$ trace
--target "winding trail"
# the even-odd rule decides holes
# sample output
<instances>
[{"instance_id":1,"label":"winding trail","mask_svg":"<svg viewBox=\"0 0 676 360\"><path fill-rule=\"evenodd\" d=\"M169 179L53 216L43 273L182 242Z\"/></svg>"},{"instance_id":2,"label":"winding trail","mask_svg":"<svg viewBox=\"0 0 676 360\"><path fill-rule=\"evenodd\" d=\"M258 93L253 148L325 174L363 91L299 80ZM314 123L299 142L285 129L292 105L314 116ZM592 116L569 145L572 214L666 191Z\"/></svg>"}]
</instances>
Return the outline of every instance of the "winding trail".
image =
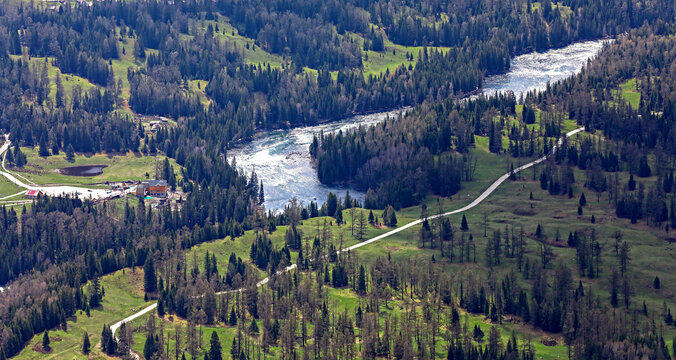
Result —
<instances>
[{"instance_id":1,"label":"winding trail","mask_svg":"<svg viewBox=\"0 0 676 360\"><path fill-rule=\"evenodd\" d=\"M452 215L464 212L476 206L486 199L491 194L504 182L509 178L510 173L506 173L491 184L485 191L469 204L461 208L441 214L434 215L426 217L429 220ZM370 239L337 251L338 254L351 251L383 239L422 223L423 219L419 219L377 236ZM133 320L153 310L157 307L157 303L154 303L132 315L115 323L110 326L114 336L116 331L122 324ZM561 145L564 139L572 136L580 132L584 131L584 126L566 133L564 137L560 138L553 148L550 154L555 152L557 148ZM546 160L548 156L545 156L512 170L515 174L533 166L541 163ZM275 273L275 275L281 274L297 268L297 264L293 264ZM268 283L271 277L267 277L259 282L255 286L260 287ZM240 289L217 292L216 295L243 291L241 287ZM138 359L138 355L132 353L131 355Z\"/></svg>"}]
</instances>

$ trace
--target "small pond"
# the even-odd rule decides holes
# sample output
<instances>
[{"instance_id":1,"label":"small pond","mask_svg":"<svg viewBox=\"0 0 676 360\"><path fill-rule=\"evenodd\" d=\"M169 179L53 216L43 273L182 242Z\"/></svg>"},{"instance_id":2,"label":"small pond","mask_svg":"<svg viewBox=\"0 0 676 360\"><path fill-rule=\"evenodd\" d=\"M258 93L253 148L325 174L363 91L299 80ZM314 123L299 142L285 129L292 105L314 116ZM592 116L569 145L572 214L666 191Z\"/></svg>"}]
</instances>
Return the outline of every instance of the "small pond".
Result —
<instances>
[{"instance_id":1,"label":"small pond","mask_svg":"<svg viewBox=\"0 0 676 360\"><path fill-rule=\"evenodd\" d=\"M75 166L57 169L60 174L71 176L80 176L87 177L96 176L102 174L104 169L108 165L83 165L79 166Z\"/></svg>"}]
</instances>

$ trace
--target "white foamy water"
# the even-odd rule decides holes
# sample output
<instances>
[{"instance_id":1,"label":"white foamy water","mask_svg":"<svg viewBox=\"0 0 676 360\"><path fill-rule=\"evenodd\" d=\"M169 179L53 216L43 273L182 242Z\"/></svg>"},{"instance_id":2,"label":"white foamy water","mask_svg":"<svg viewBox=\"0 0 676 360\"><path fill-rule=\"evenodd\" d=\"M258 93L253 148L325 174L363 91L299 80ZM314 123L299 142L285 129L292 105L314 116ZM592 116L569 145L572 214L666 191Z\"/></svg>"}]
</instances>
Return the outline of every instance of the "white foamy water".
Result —
<instances>
[{"instance_id":1,"label":"white foamy water","mask_svg":"<svg viewBox=\"0 0 676 360\"><path fill-rule=\"evenodd\" d=\"M545 89L548 82L554 83L580 71L581 67L601 50L604 44L612 40L597 40L577 43L558 49L551 50L543 53L529 53L513 58L511 64L510 71L504 74L487 77L483 83L483 93L492 94L496 92L513 91L518 98L520 94L528 91Z\"/></svg>"},{"instance_id":2,"label":"white foamy water","mask_svg":"<svg viewBox=\"0 0 676 360\"><path fill-rule=\"evenodd\" d=\"M327 186L320 183L310 157L309 147L315 134L343 131L360 126L369 126L383 121L388 115L392 118L396 118L401 110L357 116L334 122L314 126L302 127L289 130L279 130L271 131L239 147L229 151L228 158L235 158L238 167L250 174L253 169L264 184L265 202L266 208L274 211L282 209L294 196L305 204L315 200L320 204L324 202L330 191L344 197L348 189L343 187ZM363 199L364 193L350 188L350 195L359 199Z\"/></svg>"},{"instance_id":3,"label":"white foamy water","mask_svg":"<svg viewBox=\"0 0 676 360\"><path fill-rule=\"evenodd\" d=\"M314 126L302 127L289 130L277 130L268 132L252 141L229 151L228 158L236 158L237 166L250 174L253 169L264 184L266 208L274 211L281 210L294 196L306 205L313 199L320 204L324 202L329 192L334 192L343 198L347 189L343 187L327 186L320 183L310 158L309 147L315 134L345 130L361 125L367 126L381 122L389 115L393 119L401 111L392 111L348 118L340 121ZM547 83L562 79L580 70L582 66L602 48L605 41L599 40L578 43L542 53L530 53L513 58L510 71L505 74L487 77L484 81L483 92L489 94L499 91L513 91L518 97L519 93L535 89L544 89ZM363 200L364 193L350 188L351 196Z\"/></svg>"}]
</instances>

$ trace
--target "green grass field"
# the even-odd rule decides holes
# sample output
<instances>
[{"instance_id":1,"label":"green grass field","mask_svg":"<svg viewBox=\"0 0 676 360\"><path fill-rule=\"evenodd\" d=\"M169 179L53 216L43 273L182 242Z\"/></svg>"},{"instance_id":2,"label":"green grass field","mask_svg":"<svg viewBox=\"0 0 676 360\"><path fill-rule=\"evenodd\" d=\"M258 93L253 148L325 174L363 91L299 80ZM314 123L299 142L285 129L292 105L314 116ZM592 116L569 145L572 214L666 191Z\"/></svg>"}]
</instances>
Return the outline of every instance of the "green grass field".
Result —
<instances>
[{"instance_id":1,"label":"green grass field","mask_svg":"<svg viewBox=\"0 0 676 360\"><path fill-rule=\"evenodd\" d=\"M56 98L57 85L56 82L57 74L60 74L62 83L63 84L65 101L70 102L72 98L72 90L75 85L79 85L81 87L83 94L95 85L90 82L86 79L72 74L63 74L60 69L52 65L52 58L36 57L31 57L29 61L30 64L39 68L46 64L48 72L48 76L50 83L50 89L49 98L54 102ZM14 59L21 59L23 56L15 55L10 55ZM125 73L125 79L126 77L126 71Z\"/></svg>"},{"instance_id":2,"label":"green grass field","mask_svg":"<svg viewBox=\"0 0 676 360\"><path fill-rule=\"evenodd\" d=\"M122 107L130 111L127 104L130 95L129 82L127 76L127 72L129 68L138 68L142 63L135 60L133 53L134 46L136 39L127 37L124 37L123 41L118 41L119 54L120 58L112 61L112 68L116 81L121 80L122 84L121 98L125 103ZM119 34L119 28L117 30Z\"/></svg>"},{"instance_id":3,"label":"green grass field","mask_svg":"<svg viewBox=\"0 0 676 360\"><path fill-rule=\"evenodd\" d=\"M562 16L567 17L571 15L572 15L572 9L568 6L566 6L559 2L554 3L553 1L552 6L552 10L558 8L559 8L560 11ZM531 3L531 11L539 11L541 7L541 2L537 1L539 2L535 2Z\"/></svg>"},{"instance_id":4,"label":"green grass field","mask_svg":"<svg viewBox=\"0 0 676 360\"><path fill-rule=\"evenodd\" d=\"M0 198L11 195L23 190L8 180L4 177L0 176ZM21 199L21 197L17 197L15 198L11 198L11 200L14 200Z\"/></svg>"},{"instance_id":5,"label":"green grass field","mask_svg":"<svg viewBox=\"0 0 676 360\"><path fill-rule=\"evenodd\" d=\"M22 147L22 151L26 155L28 163L24 168L11 170L38 184L68 184L79 185L131 180L139 180L146 179L146 172L150 178L155 178L155 166L157 161L163 161L165 157L144 156L133 153L110 155L101 153L90 155L77 154L73 162L68 162L64 153L47 157L41 157L38 153L38 148L30 148ZM56 169L80 165L107 165L101 175L90 177L68 176L57 173ZM169 160L176 170L179 166L174 161Z\"/></svg>"},{"instance_id":6,"label":"green grass field","mask_svg":"<svg viewBox=\"0 0 676 360\"><path fill-rule=\"evenodd\" d=\"M211 100L206 94L205 89L208 84L208 81L202 80L189 80L189 88L191 92L197 95L202 105L207 107L211 104Z\"/></svg>"},{"instance_id":7,"label":"green grass field","mask_svg":"<svg viewBox=\"0 0 676 360\"><path fill-rule=\"evenodd\" d=\"M619 268L619 260L615 253L613 233L620 230L630 246L631 258L629 269L632 275L634 293L631 303L632 310L640 310L644 301L650 313L660 319L661 308L665 302L669 308L676 306L676 289L664 287L658 291L652 288L654 276L659 276L663 284L676 282L676 267L673 262L676 251L676 246L666 241L663 229L646 226L644 221L633 225L626 219L620 219L615 216L615 208L608 202L608 193L603 193L598 201L595 193L583 187L585 175L580 169L575 171L576 185L574 189L574 197L570 199L566 196L550 196L546 190L540 189L539 182L531 180L533 172L529 169L521 173L522 180L504 183L480 205L464 213L477 245L477 264L453 264L444 259L439 261L439 250L419 249L418 238L419 225L357 251L361 259L367 261L390 254L394 258L427 257L436 256L438 262L449 271L460 273L473 270L477 272L486 271L484 251L486 240L483 236L483 213L488 214L488 236L492 236L493 229L504 232L506 225L514 226L516 235L522 225L528 237L527 256L533 261L539 259L539 244L533 237L538 224L542 226L547 237L553 241L558 230L561 237L561 244L553 248L555 257L550 268L560 261L570 266L575 264L576 250L565 246L569 231L589 231L593 228L602 246L601 279L580 278L573 265L574 284L580 279L587 286L591 286L602 301L609 302L609 275L613 268ZM488 154L479 161L487 166L477 166L477 182L468 184L453 198L472 199L488 185L481 185L483 176L494 179L490 172L504 174L504 170L492 168L487 158L501 158L502 156ZM505 275L514 266L516 259L508 259L494 270ZM582 216L576 215L579 197L584 191L588 200ZM451 217L452 224L459 228L462 213ZM398 212L413 216L420 211L415 207ZM433 197L427 201L430 213L436 213ZM676 330L669 328L665 332L665 337L670 339L676 335ZM619 183L626 183L629 173L619 173ZM650 178L639 180L647 185L656 179ZM521 287L530 288L528 282L520 281ZM596 220L595 225L589 220L593 214ZM531 202L528 197L532 191L534 198ZM508 158L504 158L499 163L505 164Z\"/></svg>"},{"instance_id":8,"label":"green grass field","mask_svg":"<svg viewBox=\"0 0 676 360\"><path fill-rule=\"evenodd\" d=\"M633 78L620 85L620 89L622 97L632 106L635 110L638 109L641 97L641 93L637 90L637 86L636 79Z\"/></svg>"},{"instance_id":9,"label":"green grass field","mask_svg":"<svg viewBox=\"0 0 676 360\"><path fill-rule=\"evenodd\" d=\"M423 50L423 46L407 46L396 44L390 41L383 33L385 49L380 52L369 50L364 52L363 61L363 73L366 80L370 76L379 76L388 71L392 72L402 65L415 67L419 54ZM361 35L353 33L349 33L345 36L348 36L363 48L364 39ZM435 50L445 52L449 51L447 47L427 47L429 52ZM407 54L413 55L413 60L407 60ZM372 26L377 29L377 26L373 25Z\"/></svg>"},{"instance_id":10,"label":"green grass field","mask_svg":"<svg viewBox=\"0 0 676 360\"><path fill-rule=\"evenodd\" d=\"M247 64L252 64L265 66L269 65L272 67L280 68L285 64L290 63L281 56L277 54L272 54L267 52L255 44L255 40L239 34L238 30L230 24L228 18L219 14L217 20L206 20L199 23L198 28L201 31L206 31L208 25L212 25L216 36L221 39L236 46L237 49L243 53L244 59ZM219 31L215 31L217 26Z\"/></svg>"},{"instance_id":11,"label":"green grass field","mask_svg":"<svg viewBox=\"0 0 676 360\"><path fill-rule=\"evenodd\" d=\"M139 268L134 271L127 269L102 277L101 284L105 290L105 295L100 308L91 310L89 318L83 311L78 311L76 315L68 321L67 331L59 330L53 330L49 332L51 342L52 352L48 354L43 354L34 350L34 347L40 348L43 333L36 334L22 351L14 359L108 359L110 358L101 353L99 345L101 332L104 323L111 324L135 312L144 307L142 287L143 270ZM85 331L89 334L93 352L88 357L81 353L81 348L83 335Z\"/></svg>"},{"instance_id":12,"label":"green grass field","mask_svg":"<svg viewBox=\"0 0 676 360\"><path fill-rule=\"evenodd\" d=\"M244 260L248 260L251 246L256 236L252 229L246 232L244 236L234 239L228 238L211 241L197 245L190 249L187 257L188 261L188 267L192 268L195 256L197 257L200 269L204 269L204 263L206 252L216 256L219 274L225 275L230 254L234 253ZM359 242L356 236L352 236L352 220L349 210L343 210L344 224L338 226L332 217L321 217L304 220L298 228L303 233L303 241L311 243L315 236L321 233L325 222L330 226L333 242L336 248L340 248L340 234L343 233L343 247L351 246ZM276 247L280 248L284 246L284 239L288 226L278 226L276 231L267 235ZM385 227L379 228L369 225L365 232L364 239L368 239L393 229ZM414 220L418 217L411 218L404 215L398 216L399 226ZM359 211L364 211L364 216L368 219L368 210L358 209L355 212L355 219ZM297 253L292 251L291 261L295 262ZM260 280L267 275L261 270L259 276ZM374 215L380 217L382 211L374 211Z\"/></svg>"}]
</instances>

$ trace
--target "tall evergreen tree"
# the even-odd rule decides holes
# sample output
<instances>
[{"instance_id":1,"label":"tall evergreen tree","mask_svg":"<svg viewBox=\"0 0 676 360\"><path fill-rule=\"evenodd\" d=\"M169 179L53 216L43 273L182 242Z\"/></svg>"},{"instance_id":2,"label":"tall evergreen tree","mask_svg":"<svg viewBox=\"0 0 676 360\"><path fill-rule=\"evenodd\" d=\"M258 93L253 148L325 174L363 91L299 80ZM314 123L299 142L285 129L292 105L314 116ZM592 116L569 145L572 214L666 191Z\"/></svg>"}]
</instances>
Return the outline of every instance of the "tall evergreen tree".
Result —
<instances>
[{"instance_id":1,"label":"tall evergreen tree","mask_svg":"<svg viewBox=\"0 0 676 360\"><path fill-rule=\"evenodd\" d=\"M222 360L222 348L218 335L215 330L214 332L213 330L210 341L210 349L208 353L209 360Z\"/></svg>"},{"instance_id":2,"label":"tall evergreen tree","mask_svg":"<svg viewBox=\"0 0 676 360\"><path fill-rule=\"evenodd\" d=\"M91 345L88 333L87 334L86 330L83 336L82 351L82 353L86 355L89 354Z\"/></svg>"},{"instance_id":3,"label":"tall evergreen tree","mask_svg":"<svg viewBox=\"0 0 676 360\"><path fill-rule=\"evenodd\" d=\"M50 345L50 340L49 336L48 331L45 331L43 335L42 342L42 346L43 350L47 351L51 350Z\"/></svg>"},{"instance_id":4,"label":"tall evergreen tree","mask_svg":"<svg viewBox=\"0 0 676 360\"><path fill-rule=\"evenodd\" d=\"M145 293L154 293L157 289L157 280L153 260L151 255L148 255L145 262L144 267L144 287Z\"/></svg>"}]
</instances>

